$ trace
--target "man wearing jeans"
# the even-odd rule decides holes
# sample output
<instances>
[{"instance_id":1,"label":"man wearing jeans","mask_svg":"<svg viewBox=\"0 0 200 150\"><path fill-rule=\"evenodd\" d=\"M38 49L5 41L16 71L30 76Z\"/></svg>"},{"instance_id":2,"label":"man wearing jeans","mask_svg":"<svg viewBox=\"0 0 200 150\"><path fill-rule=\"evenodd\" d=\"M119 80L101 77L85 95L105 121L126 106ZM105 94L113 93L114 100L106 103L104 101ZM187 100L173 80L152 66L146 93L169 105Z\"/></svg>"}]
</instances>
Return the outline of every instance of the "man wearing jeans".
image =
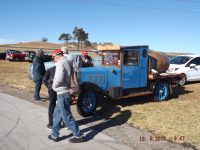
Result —
<instances>
[{"instance_id":1,"label":"man wearing jeans","mask_svg":"<svg viewBox=\"0 0 200 150\"><path fill-rule=\"evenodd\" d=\"M84 136L82 132L80 130L78 126L71 113L70 107L71 97L69 92L71 77L71 68L72 68L69 62L66 57L63 56L63 52L59 49L55 50L54 50L52 54L55 62L56 64L56 69L54 78L53 83L53 90L56 91L57 95L57 103L54 111L53 118L53 123L52 134L48 136L48 138L56 142L60 141L59 140L59 133L61 120L61 118L64 122L72 132L73 134L73 138L69 139L69 142L76 143L83 142L84 138Z\"/></svg>"}]
</instances>

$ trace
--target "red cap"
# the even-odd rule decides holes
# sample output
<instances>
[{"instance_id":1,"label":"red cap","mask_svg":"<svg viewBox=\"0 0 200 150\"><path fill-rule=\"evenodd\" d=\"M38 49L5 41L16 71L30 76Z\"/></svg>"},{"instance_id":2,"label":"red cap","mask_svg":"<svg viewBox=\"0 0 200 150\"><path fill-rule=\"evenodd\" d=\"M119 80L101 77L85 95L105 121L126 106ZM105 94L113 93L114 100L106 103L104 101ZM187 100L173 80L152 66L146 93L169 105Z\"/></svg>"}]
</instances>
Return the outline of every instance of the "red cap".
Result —
<instances>
[{"instance_id":1,"label":"red cap","mask_svg":"<svg viewBox=\"0 0 200 150\"><path fill-rule=\"evenodd\" d=\"M88 55L87 51L83 50L82 53L83 56L87 56Z\"/></svg>"},{"instance_id":2,"label":"red cap","mask_svg":"<svg viewBox=\"0 0 200 150\"><path fill-rule=\"evenodd\" d=\"M63 51L61 49L57 49L55 50L50 54L53 56L59 55L63 55Z\"/></svg>"}]
</instances>

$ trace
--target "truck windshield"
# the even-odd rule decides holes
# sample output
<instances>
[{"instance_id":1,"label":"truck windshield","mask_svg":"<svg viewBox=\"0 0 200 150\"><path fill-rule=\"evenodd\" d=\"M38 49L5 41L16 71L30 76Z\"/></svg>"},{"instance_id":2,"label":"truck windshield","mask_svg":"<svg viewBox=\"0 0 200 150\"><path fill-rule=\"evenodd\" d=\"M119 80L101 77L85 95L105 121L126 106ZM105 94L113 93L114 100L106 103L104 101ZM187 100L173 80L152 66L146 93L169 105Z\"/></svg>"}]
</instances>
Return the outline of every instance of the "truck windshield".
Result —
<instances>
[{"instance_id":1,"label":"truck windshield","mask_svg":"<svg viewBox=\"0 0 200 150\"><path fill-rule=\"evenodd\" d=\"M116 66L120 65L120 58L119 51L103 51L102 64L103 65L118 65Z\"/></svg>"},{"instance_id":2,"label":"truck windshield","mask_svg":"<svg viewBox=\"0 0 200 150\"><path fill-rule=\"evenodd\" d=\"M178 56L170 60L170 64L184 64L192 58L193 57L185 56Z\"/></svg>"}]
</instances>

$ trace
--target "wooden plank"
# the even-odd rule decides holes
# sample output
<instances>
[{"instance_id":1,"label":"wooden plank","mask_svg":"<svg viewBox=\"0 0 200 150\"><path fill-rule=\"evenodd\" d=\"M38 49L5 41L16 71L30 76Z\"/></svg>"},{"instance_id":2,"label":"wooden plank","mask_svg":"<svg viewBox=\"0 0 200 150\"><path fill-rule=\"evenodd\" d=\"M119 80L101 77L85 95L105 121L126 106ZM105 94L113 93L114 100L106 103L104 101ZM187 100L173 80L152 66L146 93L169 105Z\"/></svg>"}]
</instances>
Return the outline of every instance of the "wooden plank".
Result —
<instances>
[{"instance_id":1,"label":"wooden plank","mask_svg":"<svg viewBox=\"0 0 200 150\"><path fill-rule=\"evenodd\" d=\"M118 50L119 51L120 50L120 46L118 45L105 45L101 46L102 45L98 46L97 45L97 50Z\"/></svg>"}]
</instances>

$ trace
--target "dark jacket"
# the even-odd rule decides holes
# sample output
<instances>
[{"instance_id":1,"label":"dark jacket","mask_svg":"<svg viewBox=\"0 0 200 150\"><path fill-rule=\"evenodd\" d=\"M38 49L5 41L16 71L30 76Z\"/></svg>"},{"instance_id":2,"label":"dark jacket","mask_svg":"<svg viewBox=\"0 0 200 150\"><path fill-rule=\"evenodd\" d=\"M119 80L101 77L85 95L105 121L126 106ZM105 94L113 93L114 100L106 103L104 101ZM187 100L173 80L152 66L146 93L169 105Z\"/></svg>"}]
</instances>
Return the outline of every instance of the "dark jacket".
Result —
<instances>
[{"instance_id":1,"label":"dark jacket","mask_svg":"<svg viewBox=\"0 0 200 150\"><path fill-rule=\"evenodd\" d=\"M53 67L48 69L43 77L43 82L46 86L48 89L52 89L52 86L55 73L56 66Z\"/></svg>"},{"instance_id":2,"label":"dark jacket","mask_svg":"<svg viewBox=\"0 0 200 150\"><path fill-rule=\"evenodd\" d=\"M92 67L93 66L93 62L91 57L89 56L85 56L87 57L83 57L83 63L82 67Z\"/></svg>"},{"instance_id":3,"label":"dark jacket","mask_svg":"<svg viewBox=\"0 0 200 150\"><path fill-rule=\"evenodd\" d=\"M34 80L42 80L43 77L45 73L45 68L44 63L42 57L39 57L35 56L33 60L33 76Z\"/></svg>"}]
</instances>

